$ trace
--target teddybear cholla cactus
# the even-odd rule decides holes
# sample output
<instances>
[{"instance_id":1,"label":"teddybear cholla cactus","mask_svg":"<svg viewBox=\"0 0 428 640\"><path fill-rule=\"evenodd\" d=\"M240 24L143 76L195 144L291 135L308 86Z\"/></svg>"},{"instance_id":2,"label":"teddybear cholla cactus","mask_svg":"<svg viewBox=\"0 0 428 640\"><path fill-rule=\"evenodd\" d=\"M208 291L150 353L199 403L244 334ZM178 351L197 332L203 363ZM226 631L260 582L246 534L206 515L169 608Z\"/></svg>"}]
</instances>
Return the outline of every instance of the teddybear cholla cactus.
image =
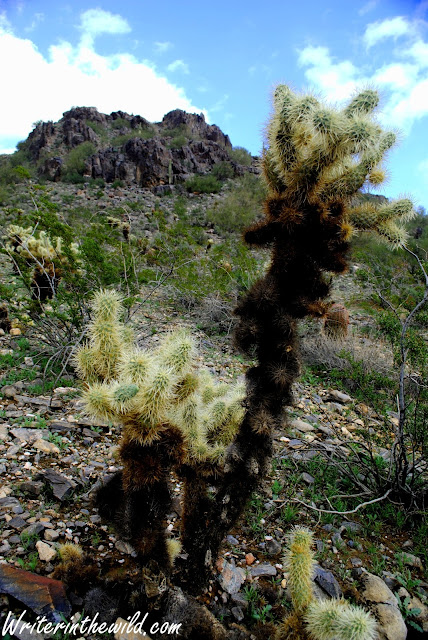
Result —
<instances>
[{"instance_id":1,"label":"teddybear cholla cactus","mask_svg":"<svg viewBox=\"0 0 428 640\"><path fill-rule=\"evenodd\" d=\"M341 112L324 106L313 95L297 96L284 84L276 89L274 97L274 114L268 130L269 148L265 151L263 161L264 175L273 197L267 202L267 211L270 218L287 225L290 230L304 220L304 208L311 207L314 223L319 215L325 228L338 221L338 240L347 241L355 230L375 231L381 239L394 246L402 245L407 237L401 224L414 216L412 203L408 198L383 204L372 201L352 204L355 194L365 184L377 186L385 180L385 173L381 165L384 155L395 142L395 133L383 131L372 117L379 100L376 92L368 89L356 95Z\"/></svg>"},{"instance_id":2,"label":"teddybear cholla cactus","mask_svg":"<svg viewBox=\"0 0 428 640\"><path fill-rule=\"evenodd\" d=\"M7 230L8 238L5 250L21 259L28 265L34 265L33 279L31 285L33 293L33 299L43 301L54 298L65 266L70 266L68 256L64 253L62 239L57 237L54 243L45 231L41 231L36 234L32 227L25 228L17 225L10 225ZM77 261L79 253L77 244L73 242L70 246L70 253Z\"/></svg>"},{"instance_id":3,"label":"teddybear cholla cactus","mask_svg":"<svg viewBox=\"0 0 428 640\"><path fill-rule=\"evenodd\" d=\"M276 635L276 640L303 640L308 637L314 640L374 640L377 636L375 619L361 608L348 604L344 599L338 600L316 601L313 595L312 579L315 563L312 548L313 536L310 530L303 527L296 527L289 536L288 548L285 560L288 573L288 585L293 607L292 613L285 618Z\"/></svg>"},{"instance_id":4,"label":"teddybear cholla cactus","mask_svg":"<svg viewBox=\"0 0 428 640\"><path fill-rule=\"evenodd\" d=\"M169 486L169 473L172 468L184 479L197 476L199 488L221 471L226 447L234 436L243 416L241 401L244 395L242 385L217 384L208 371L198 368L194 341L186 331L178 330L166 336L155 350L146 351L134 346L131 332L120 322L121 306L119 295L112 291L100 291L94 298L94 319L89 328L89 342L77 353L77 365L80 376L89 383L83 397L87 412L94 417L110 420L123 426L123 437L120 449L123 471L111 481L99 494L99 505L104 514L120 523L120 529L131 540L141 556L156 556L156 561L165 566L168 562L168 545L165 536L165 517L170 504ZM184 506L183 520L190 528L196 515L192 513L190 499ZM197 491L194 485L189 493Z\"/></svg>"}]
</instances>

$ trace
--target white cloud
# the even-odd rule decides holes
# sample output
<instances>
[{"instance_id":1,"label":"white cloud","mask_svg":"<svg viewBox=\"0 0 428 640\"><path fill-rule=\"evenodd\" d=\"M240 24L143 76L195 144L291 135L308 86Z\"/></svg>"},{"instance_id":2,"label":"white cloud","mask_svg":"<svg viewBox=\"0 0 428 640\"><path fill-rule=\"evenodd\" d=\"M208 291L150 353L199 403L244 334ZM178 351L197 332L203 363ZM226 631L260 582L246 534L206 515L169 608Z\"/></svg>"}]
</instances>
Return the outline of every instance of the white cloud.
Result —
<instances>
[{"instance_id":1,"label":"white cloud","mask_svg":"<svg viewBox=\"0 0 428 640\"><path fill-rule=\"evenodd\" d=\"M390 127L398 127L408 134L415 121L428 115L428 82L426 71L428 64L428 45L418 33L418 23L399 17L368 25L362 38L363 42L371 46L384 38L404 36L402 44L383 42L383 52L389 61L378 69L372 63L372 57L357 67L349 60L335 61L328 48L309 46L299 51L298 63L305 68L305 75L315 89L320 90L331 100L343 100L349 98L356 89L369 85L380 88L382 96L382 111L379 118L384 125Z\"/></svg>"},{"instance_id":2,"label":"white cloud","mask_svg":"<svg viewBox=\"0 0 428 640\"><path fill-rule=\"evenodd\" d=\"M174 61L167 66L167 70L171 72L175 72L177 71L181 72L185 74L189 74L189 68L187 64L183 61L178 59Z\"/></svg>"},{"instance_id":3,"label":"white cloud","mask_svg":"<svg viewBox=\"0 0 428 640\"><path fill-rule=\"evenodd\" d=\"M94 37L103 34L122 34L131 32L131 28L126 20L117 14L113 14L98 8L96 9L90 9L82 13L80 17L81 19L80 27L83 32Z\"/></svg>"},{"instance_id":4,"label":"white cloud","mask_svg":"<svg viewBox=\"0 0 428 640\"><path fill-rule=\"evenodd\" d=\"M418 67L414 65L396 62L385 66L378 70L373 77L373 80L376 85L388 85L393 89L406 89L412 86L416 81L418 73Z\"/></svg>"},{"instance_id":5,"label":"white cloud","mask_svg":"<svg viewBox=\"0 0 428 640\"><path fill-rule=\"evenodd\" d=\"M421 68L428 67L428 43L423 42L421 39L417 39L411 46L403 51L403 54L412 58L416 61L417 65Z\"/></svg>"},{"instance_id":6,"label":"white cloud","mask_svg":"<svg viewBox=\"0 0 428 640\"><path fill-rule=\"evenodd\" d=\"M139 60L130 53L120 53L104 56L98 54L92 41L83 35L80 42L75 46L65 41L50 47L48 55L44 57L32 41L15 36L9 29L8 24L3 21L0 25L0 59L9 62L0 66L0 79L2 87L13 87L1 105L0 134L0 153L8 151L14 139L21 140L31 131L33 122L39 120L58 120L64 111L69 110L73 105L97 107L101 112L109 113L118 109L141 115L152 121L159 121L166 112L178 108L191 112L202 113L209 119L206 111L193 103L186 95L184 89L170 82L158 72L154 64L146 60ZM82 22L92 29L91 35L103 33L117 33L126 28L125 21L121 22L118 15L112 20L106 17L107 11L89 14L85 11L85 18Z\"/></svg>"},{"instance_id":7,"label":"white cloud","mask_svg":"<svg viewBox=\"0 0 428 640\"><path fill-rule=\"evenodd\" d=\"M298 63L302 66L308 67L304 73L313 86L325 93L330 100L343 100L353 93L361 80L360 74L356 66L351 62L347 60L340 62L334 62L327 47L317 47L309 46L300 51L299 50Z\"/></svg>"},{"instance_id":8,"label":"white cloud","mask_svg":"<svg viewBox=\"0 0 428 640\"><path fill-rule=\"evenodd\" d=\"M370 48L382 40L390 38L397 39L398 37L412 33L412 28L410 23L404 18L400 16L383 20L368 25L363 39L367 47Z\"/></svg>"},{"instance_id":9,"label":"white cloud","mask_svg":"<svg viewBox=\"0 0 428 640\"><path fill-rule=\"evenodd\" d=\"M170 42L167 41L163 42L155 42L154 45L156 54L157 53L161 54L166 52L171 49L174 45Z\"/></svg>"}]
</instances>

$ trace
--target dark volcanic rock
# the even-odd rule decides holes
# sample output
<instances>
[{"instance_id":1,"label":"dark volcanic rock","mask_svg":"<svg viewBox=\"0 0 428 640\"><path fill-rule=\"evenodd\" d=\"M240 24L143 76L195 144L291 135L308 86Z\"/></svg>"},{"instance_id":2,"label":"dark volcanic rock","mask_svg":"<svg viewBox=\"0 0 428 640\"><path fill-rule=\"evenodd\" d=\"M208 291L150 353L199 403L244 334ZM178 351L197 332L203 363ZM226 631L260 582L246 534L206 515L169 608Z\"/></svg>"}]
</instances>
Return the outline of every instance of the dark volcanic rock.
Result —
<instances>
[{"instance_id":1,"label":"dark volcanic rock","mask_svg":"<svg viewBox=\"0 0 428 640\"><path fill-rule=\"evenodd\" d=\"M61 177L63 162L60 157L53 157L51 158L47 158L42 166L38 170L39 175L41 175L52 181L59 181Z\"/></svg>"},{"instance_id":2,"label":"dark volcanic rock","mask_svg":"<svg viewBox=\"0 0 428 640\"><path fill-rule=\"evenodd\" d=\"M76 486L75 482L67 479L66 477L50 469L48 469L36 477L36 480L41 480L49 484L55 497L62 501L63 500L70 496L73 490Z\"/></svg>"},{"instance_id":3,"label":"dark volcanic rock","mask_svg":"<svg viewBox=\"0 0 428 640\"><path fill-rule=\"evenodd\" d=\"M334 576L331 572L326 570L319 566L316 566L314 580L318 585L324 591L332 598L340 599L343 595L339 584Z\"/></svg>"},{"instance_id":4,"label":"dark volcanic rock","mask_svg":"<svg viewBox=\"0 0 428 640\"><path fill-rule=\"evenodd\" d=\"M63 114L63 118L56 123L38 123L29 136L26 144L33 162L38 162L38 174L52 181L60 180L70 150L85 142L92 142L96 151L85 160L83 175L94 179L101 178L110 183L117 179L146 188L154 188L164 185L173 185L184 181L192 175L209 173L215 164L226 161L231 163L235 175L242 175L246 171L255 171L254 167L243 167L232 161L228 153L232 148L229 137L216 125L207 124L203 114L190 114L178 109L166 114L161 122L152 124L139 115L134 116L121 111L113 112L109 115L101 113L94 107L76 107ZM175 146L180 136L184 144ZM101 135L104 127L106 135Z\"/></svg>"},{"instance_id":5,"label":"dark volcanic rock","mask_svg":"<svg viewBox=\"0 0 428 640\"><path fill-rule=\"evenodd\" d=\"M223 133L219 127L215 125L210 125L206 123L203 114L190 114L177 108L165 115L159 126L161 133L168 130L181 129L187 133L190 137L203 139L214 142L225 148L231 149L232 147L229 137Z\"/></svg>"},{"instance_id":6,"label":"dark volcanic rock","mask_svg":"<svg viewBox=\"0 0 428 640\"><path fill-rule=\"evenodd\" d=\"M0 565L0 592L12 596L39 615L45 615L49 620L57 622L61 621L62 617L68 617L71 612L71 607L66 595L64 586L62 582L38 575L29 572L9 565Z\"/></svg>"},{"instance_id":7,"label":"dark volcanic rock","mask_svg":"<svg viewBox=\"0 0 428 640\"><path fill-rule=\"evenodd\" d=\"M62 126L63 140L67 146L72 148L84 142L90 141L91 142L96 143L98 139L96 134L93 129L82 121L71 117L64 119Z\"/></svg>"},{"instance_id":8,"label":"dark volcanic rock","mask_svg":"<svg viewBox=\"0 0 428 640\"><path fill-rule=\"evenodd\" d=\"M57 129L57 125L50 121L48 122L39 122L33 131L29 134L28 141L28 150L32 159L34 160L38 160L42 150L45 152L49 152L51 143L53 142Z\"/></svg>"}]
</instances>

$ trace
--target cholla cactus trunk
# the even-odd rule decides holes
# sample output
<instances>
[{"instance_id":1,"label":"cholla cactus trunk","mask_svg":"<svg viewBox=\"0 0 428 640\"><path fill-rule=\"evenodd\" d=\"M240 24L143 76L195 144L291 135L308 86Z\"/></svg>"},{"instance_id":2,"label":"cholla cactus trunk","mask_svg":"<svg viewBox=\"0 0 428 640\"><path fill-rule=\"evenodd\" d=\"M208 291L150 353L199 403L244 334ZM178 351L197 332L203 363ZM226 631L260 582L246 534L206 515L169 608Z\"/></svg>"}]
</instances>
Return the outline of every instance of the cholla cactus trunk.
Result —
<instances>
[{"instance_id":1,"label":"cholla cactus trunk","mask_svg":"<svg viewBox=\"0 0 428 640\"><path fill-rule=\"evenodd\" d=\"M58 289L59 283L61 279L61 270L55 270L55 266L51 263L43 267L36 267L34 271L33 278L31 285L32 291L32 296L33 300L37 300L43 302L49 299L53 299Z\"/></svg>"},{"instance_id":2,"label":"cholla cactus trunk","mask_svg":"<svg viewBox=\"0 0 428 640\"><path fill-rule=\"evenodd\" d=\"M258 364L247 372L246 412L233 443L229 448L221 476L216 483L216 491L210 503L205 495L193 496L195 509L200 508L203 523L186 542L189 558L186 569L188 588L199 589L209 577L210 562L215 560L221 540L242 512L251 494L262 478L272 451L272 432L283 422L283 407L292 400L292 384L299 372L297 322L306 316L323 317L329 306L325 300L330 290L330 274L346 271L350 236L358 230L372 231L394 246L402 244L406 237L400 223L412 216L412 203L407 199L381 206L353 207L352 200L366 181L378 184L385 177L379 166L385 153L395 142L395 134L384 132L371 116L379 100L375 91L367 90L358 94L341 113L323 106L312 96L297 96L285 85L276 88L274 99L274 114L268 128L268 147L263 154L263 172L269 191L265 206L265 218L246 231L244 240L253 246L270 247L272 251L271 264L265 276L254 285L235 311L239 319L235 336L237 346L244 352L257 358Z\"/></svg>"},{"instance_id":3,"label":"cholla cactus trunk","mask_svg":"<svg viewBox=\"0 0 428 640\"><path fill-rule=\"evenodd\" d=\"M113 522L122 539L129 541L134 548L141 563L146 564L150 559L154 559L162 570L168 570L172 564L168 548L166 532L167 523L166 518L171 509L171 494L169 472L172 465L177 462L177 458L182 448L182 439L175 429L166 429L158 441L150 444L138 443L125 435L120 446L120 456L124 469L114 475L97 493L96 500L101 516Z\"/></svg>"}]
</instances>

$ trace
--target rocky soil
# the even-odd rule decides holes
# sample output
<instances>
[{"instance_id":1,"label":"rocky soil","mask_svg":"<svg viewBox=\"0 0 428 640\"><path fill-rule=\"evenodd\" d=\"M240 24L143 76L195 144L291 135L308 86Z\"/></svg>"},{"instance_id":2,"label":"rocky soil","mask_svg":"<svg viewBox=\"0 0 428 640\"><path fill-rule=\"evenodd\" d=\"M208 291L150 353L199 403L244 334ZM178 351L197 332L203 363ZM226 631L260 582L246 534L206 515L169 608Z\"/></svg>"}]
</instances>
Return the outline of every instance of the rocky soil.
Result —
<instances>
[{"instance_id":1,"label":"rocky soil","mask_svg":"<svg viewBox=\"0 0 428 640\"><path fill-rule=\"evenodd\" d=\"M421 611L414 619L428 631L428 610L424 602L428 593L421 560L412 553L413 541L404 535L398 539L385 533L369 535L360 514L347 516L334 524L321 524L319 509L329 509L328 503L316 503L305 498L305 488L315 484L315 474L300 471L302 462L308 462L322 450L331 452L352 440L361 438L361 430L379 428L379 418L369 407L336 390L301 382L296 385L296 405L289 408L290 427L274 433L275 454L272 472L249 511L225 540L209 590L203 599L223 621L241 623L258 614L247 596L255 586L262 598L260 608L281 616L287 604L287 579L282 556L291 522L305 523L315 531L319 559L314 586L318 597L339 597L356 591L361 599L376 612L383 627L381 638L396 639L405 638L405 625L392 591L409 600L409 607ZM132 563L133 550L128 543L117 538L109 526L103 523L90 501L91 491L103 475L117 470L115 450L120 434L118 427L89 420L83 415L78 386L58 387L51 394L28 395L25 383L19 382L1 387L0 416L0 523L0 563L25 569L49 577L58 562L57 546L66 542L78 543L100 567ZM213 350L210 343L200 334L206 364L223 380L242 375L245 368L230 351ZM396 562L398 552L403 552L402 564L419 583L416 595L410 595L397 579ZM178 535L180 524L180 485L172 478L175 493L174 510L169 517L168 528L173 536ZM287 486L286 475L293 467L298 473L293 493L279 491L274 482ZM16 337L2 336L0 354L16 353ZM378 578L371 573L373 548L382 560ZM3 611L13 608L16 601L3 597ZM75 597L72 611L81 611L84 603ZM38 369L28 356L23 366ZM287 516L286 506L295 508ZM277 597L272 598L272 585Z\"/></svg>"}]
</instances>

